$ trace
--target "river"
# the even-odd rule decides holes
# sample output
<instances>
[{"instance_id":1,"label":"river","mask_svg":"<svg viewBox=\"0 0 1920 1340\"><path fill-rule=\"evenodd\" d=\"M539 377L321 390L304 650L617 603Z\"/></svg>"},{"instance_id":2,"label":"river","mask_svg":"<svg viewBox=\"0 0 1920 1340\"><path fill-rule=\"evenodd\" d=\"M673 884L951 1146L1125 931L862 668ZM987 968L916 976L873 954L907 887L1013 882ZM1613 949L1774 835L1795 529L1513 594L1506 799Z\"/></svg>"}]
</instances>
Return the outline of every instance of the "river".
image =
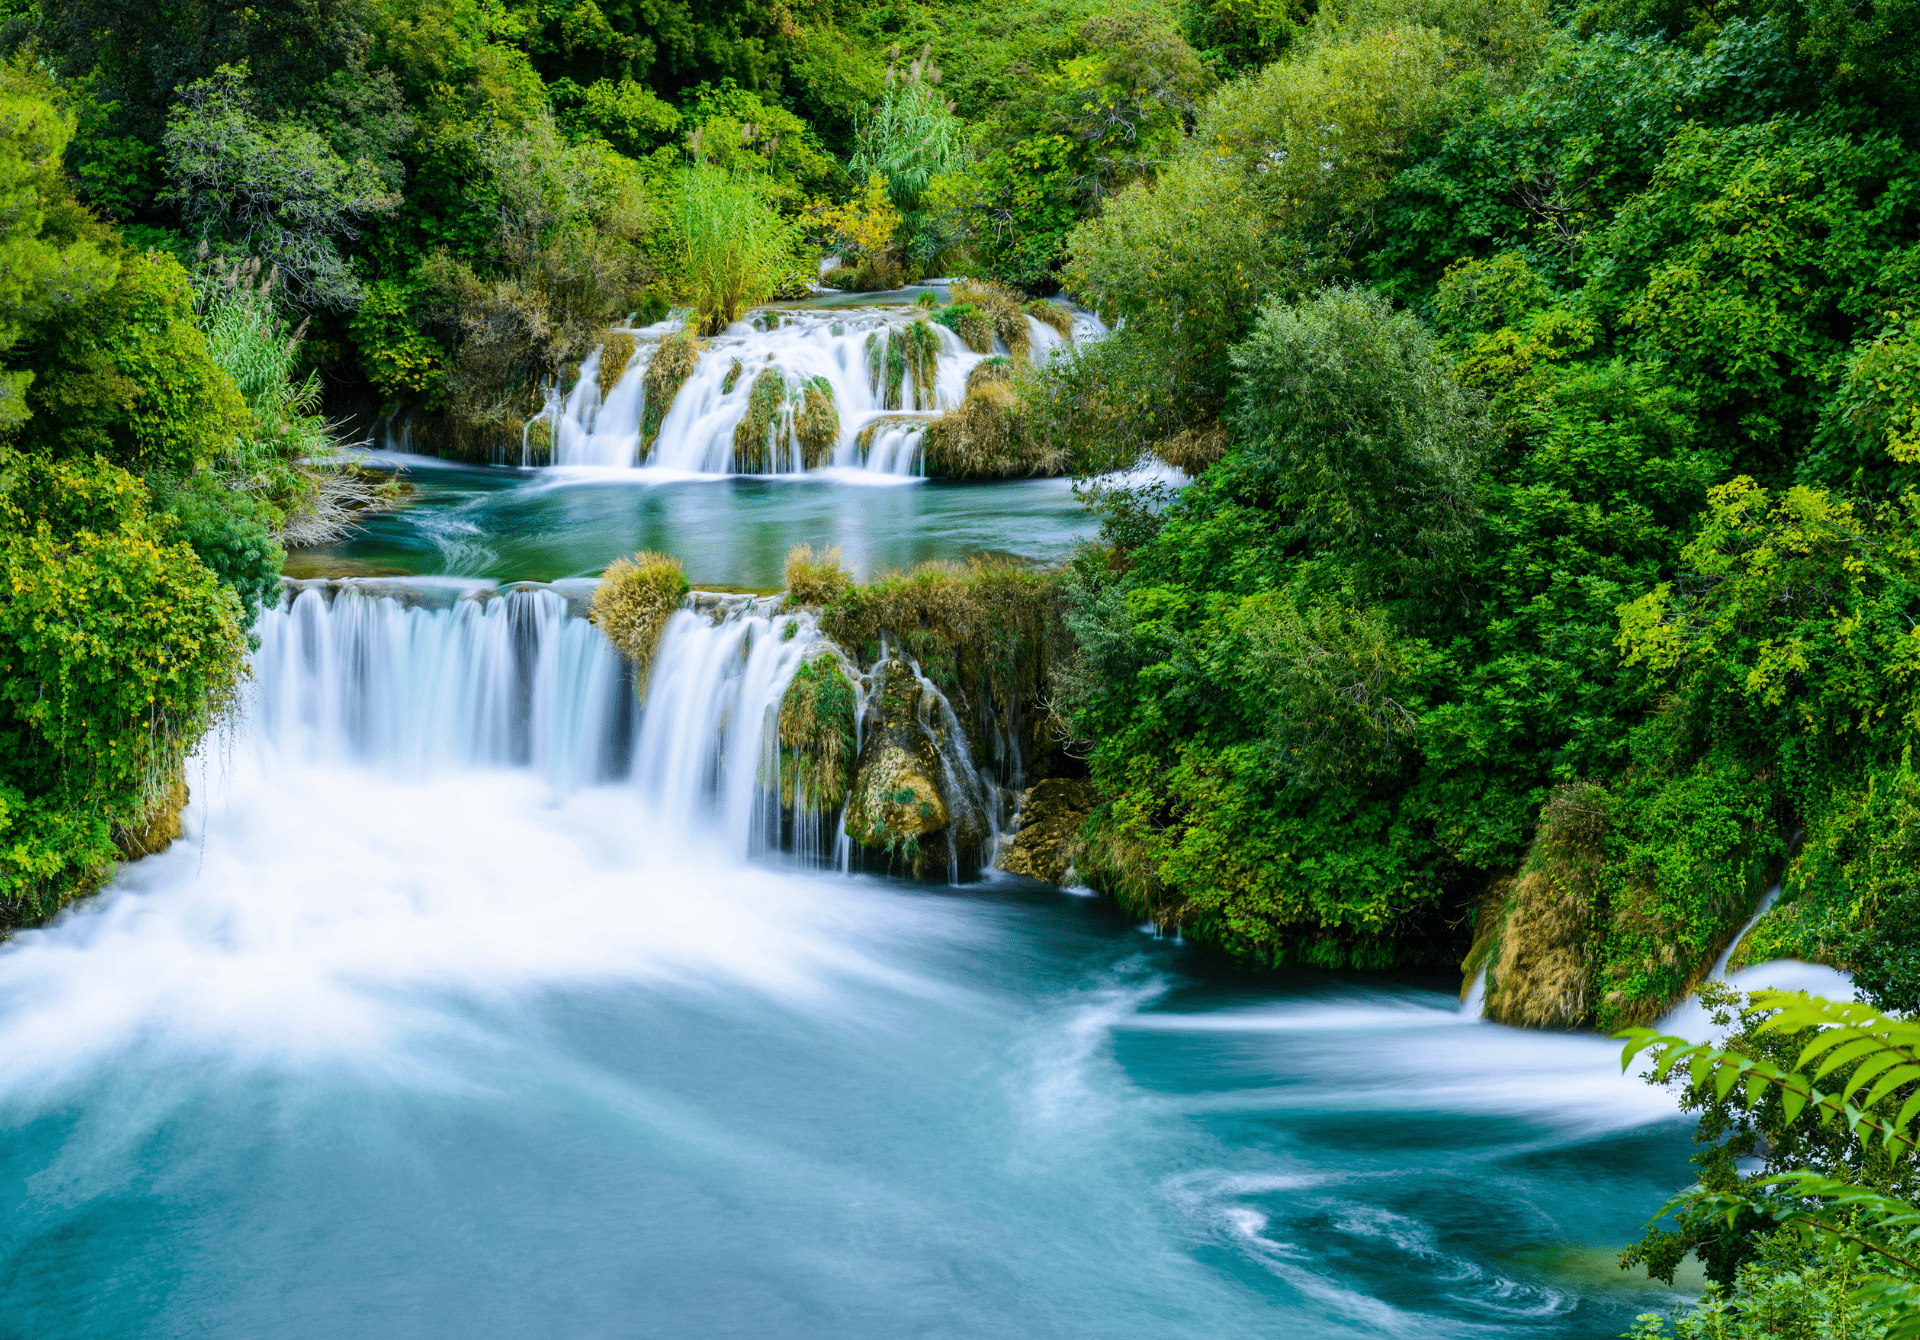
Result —
<instances>
[{"instance_id":1,"label":"river","mask_svg":"<svg viewBox=\"0 0 1920 1340\"><path fill-rule=\"evenodd\" d=\"M763 790L769 711L812 629L744 601L724 623L679 614L661 646L645 707L580 607L579 582L501 592L498 582L575 578L640 543L681 553L697 583L767 590L791 541L841 542L864 570L988 549L1054 560L1088 527L1064 484L868 486L844 479L645 480L574 470L421 469L427 496L324 559L428 580L296 584L263 620L249 707L195 759L185 838L124 870L100 896L0 947L0 1288L3 1337L873 1337L1605 1337L1679 1295L1617 1271L1611 1259L1687 1174L1689 1132L1668 1095L1620 1072L1613 1042L1508 1031L1462 1015L1449 977L1241 971L1214 953L1151 934L1104 900L1000 874L959 886L912 885L782 853Z\"/></svg>"}]
</instances>

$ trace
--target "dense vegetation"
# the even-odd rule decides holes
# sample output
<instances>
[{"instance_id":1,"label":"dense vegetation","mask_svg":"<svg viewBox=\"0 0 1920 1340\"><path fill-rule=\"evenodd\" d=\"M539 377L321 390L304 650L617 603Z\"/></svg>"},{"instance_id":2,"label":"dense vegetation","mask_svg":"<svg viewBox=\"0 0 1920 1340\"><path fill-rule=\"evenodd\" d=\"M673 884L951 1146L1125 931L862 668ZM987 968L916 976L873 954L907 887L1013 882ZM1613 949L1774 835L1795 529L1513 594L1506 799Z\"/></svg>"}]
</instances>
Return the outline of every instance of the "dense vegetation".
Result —
<instances>
[{"instance_id":1,"label":"dense vegetation","mask_svg":"<svg viewBox=\"0 0 1920 1340\"><path fill-rule=\"evenodd\" d=\"M935 320L977 349L1021 348L1031 299L1064 290L1116 327L1043 368L988 363L928 442L933 470L992 475L1071 467L1105 524L1064 577L1068 654L1047 582L999 569L851 587L831 564L797 569L851 646L895 616L952 642L954 591L1012 593L1048 615L979 681L996 696L1043 684L1056 756L1086 760L1097 799L1074 865L1126 904L1253 961L1362 967L1466 959L1497 1019L1539 1026L1643 1023L1694 984L1777 879L1784 895L1737 952L1841 963L1884 1009L1920 1010L1920 789L1910 756L1920 699L1920 64L1914 0L1203 0L931 2L323 0L309 5L0 0L0 926L44 918L181 804L181 761L236 691L254 611L273 595L283 545L324 534L358 497L321 419L406 414L435 448L485 459L519 444L547 389L625 317L687 316L648 371L648 436L707 334L815 278L870 291L936 272L969 277ZM685 581L666 559L611 584L602 616L646 642ZM923 322L873 345L874 372L903 407L920 403L938 334ZM820 700L787 724L820 765L792 787L841 795L841 705ZM793 416L808 461L838 429L809 398ZM1128 470L1159 457L1193 477L1179 490ZM1767 1278L1816 1266L1774 1243Z\"/></svg>"},{"instance_id":2,"label":"dense vegetation","mask_svg":"<svg viewBox=\"0 0 1920 1340\"><path fill-rule=\"evenodd\" d=\"M1361 966L1457 956L1468 923L1495 1017L1543 1025L1642 1022L1695 981L1778 876L1787 889L1755 947L1870 967L1888 1002L1912 1002L1911 965L1882 932L1908 919L1917 875L1909 744L1916 721L1914 444L1915 76L1897 5L1834 8L1814 2L1705 7L1358 4L1314 16L1273 63L1222 88L1157 179L1130 184L1068 237L1064 283L1125 326L1051 374L1028 430L1082 443L1084 471L1131 464L1151 447L1202 472L1179 496L1110 489L1106 544L1074 565L1079 664L1071 715L1108 803L1090 832L1090 867L1121 898L1255 959Z\"/></svg>"}]
</instances>

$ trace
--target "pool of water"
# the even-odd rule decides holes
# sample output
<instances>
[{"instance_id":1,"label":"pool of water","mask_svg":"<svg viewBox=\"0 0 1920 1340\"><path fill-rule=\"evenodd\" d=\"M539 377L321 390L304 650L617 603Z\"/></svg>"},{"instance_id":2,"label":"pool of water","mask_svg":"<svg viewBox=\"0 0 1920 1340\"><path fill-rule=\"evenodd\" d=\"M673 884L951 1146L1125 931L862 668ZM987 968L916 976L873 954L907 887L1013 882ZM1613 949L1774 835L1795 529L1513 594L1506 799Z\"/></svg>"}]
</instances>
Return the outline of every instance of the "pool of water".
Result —
<instances>
[{"instance_id":1,"label":"pool of water","mask_svg":"<svg viewBox=\"0 0 1920 1340\"><path fill-rule=\"evenodd\" d=\"M360 531L337 545L296 551L287 569L294 575L458 575L541 581L596 574L614 558L646 548L679 556L696 587L778 590L785 556L795 543L839 546L846 566L862 577L931 560L956 560L983 553L1006 554L1043 564L1060 562L1097 529L1097 518L1076 499L1069 481L1050 479L965 483L829 472L795 476L692 477L642 469L522 469L456 465L422 457L372 453L383 464L404 466L416 500L400 510L365 517Z\"/></svg>"},{"instance_id":2,"label":"pool of water","mask_svg":"<svg viewBox=\"0 0 1920 1340\"><path fill-rule=\"evenodd\" d=\"M1461 1018L1448 981L1238 971L1208 952L1146 934L1109 903L1010 878L947 890L717 858L707 833L660 821L631 789L610 785L559 799L529 773L483 769L409 781L366 768L260 761L247 752L197 778L187 840L127 870L99 900L1 949L0 1288L6 1337L873 1337L1607 1337L1674 1295L1618 1273L1610 1258L1686 1174L1687 1133L1665 1095L1619 1072L1613 1043L1515 1032Z\"/></svg>"}]
</instances>

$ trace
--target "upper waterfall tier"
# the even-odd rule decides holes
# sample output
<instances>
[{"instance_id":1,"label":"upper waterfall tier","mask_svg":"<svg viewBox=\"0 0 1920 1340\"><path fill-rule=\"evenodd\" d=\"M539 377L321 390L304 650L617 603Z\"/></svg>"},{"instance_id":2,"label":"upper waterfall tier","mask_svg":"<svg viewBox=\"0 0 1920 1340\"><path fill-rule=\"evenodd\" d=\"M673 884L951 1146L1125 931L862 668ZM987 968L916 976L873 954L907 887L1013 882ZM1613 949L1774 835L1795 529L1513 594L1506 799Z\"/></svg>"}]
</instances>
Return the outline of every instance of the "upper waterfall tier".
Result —
<instances>
[{"instance_id":1,"label":"upper waterfall tier","mask_svg":"<svg viewBox=\"0 0 1920 1340\"><path fill-rule=\"evenodd\" d=\"M648 415L648 368L679 322L616 331L585 360L571 388L555 392L528 436L523 465L644 467L698 474L793 474L824 467L906 478L922 472L919 424L964 401L969 371L993 354L976 353L923 309L898 305L816 310L767 309L702 343L691 371L675 386L666 378L653 379L666 410ZM1067 339L1047 323L1028 315L1029 357L1042 362ZM1083 338L1101 330L1095 318L1076 313L1073 336ZM1009 354L1004 340L994 339L994 354ZM618 371L604 366L609 358L625 360Z\"/></svg>"}]
</instances>

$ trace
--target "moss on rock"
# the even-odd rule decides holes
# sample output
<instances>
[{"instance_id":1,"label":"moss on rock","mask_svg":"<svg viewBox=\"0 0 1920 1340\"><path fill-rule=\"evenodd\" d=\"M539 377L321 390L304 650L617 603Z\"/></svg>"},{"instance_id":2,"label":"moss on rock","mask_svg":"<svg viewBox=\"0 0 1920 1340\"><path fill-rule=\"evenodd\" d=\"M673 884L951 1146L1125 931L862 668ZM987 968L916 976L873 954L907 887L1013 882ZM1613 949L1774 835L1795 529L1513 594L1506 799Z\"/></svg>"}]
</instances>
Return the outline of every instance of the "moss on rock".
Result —
<instances>
[{"instance_id":1,"label":"moss on rock","mask_svg":"<svg viewBox=\"0 0 1920 1340\"><path fill-rule=\"evenodd\" d=\"M123 859L131 861L166 850L183 832L182 813L190 798L190 790L184 778L160 795L148 813L133 824L114 823L111 838Z\"/></svg>"},{"instance_id":2,"label":"moss on rock","mask_svg":"<svg viewBox=\"0 0 1920 1340\"><path fill-rule=\"evenodd\" d=\"M661 341L648 365L643 378L644 405L641 417L639 452L643 460L651 449L679 391L695 368L706 346L686 330L666 337Z\"/></svg>"},{"instance_id":3,"label":"moss on rock","mask_svg":"<svg viewBox=\"0 0 1920 1340\"><path fill-rule=\"evenodd\" d=\"M778 719L780 787L781 803L832 814L845 802L853 782L856 747L856 694L835 651L825 648L798 666L782 698Z\"/></svg>"},{"instance_id":4,"label":"moss on rock","mask_svg":"<svg viewBox=\"0 0 1920 1340\"><path fill-rule=\"evenodd\" d=\"M636 346L634 338L630 333L609 331L602 345L598 367L597 384L602 400L609 396L624 375L633 358Z\"/></svg>"},{"instance_id":5,"label":"moss on rock","mask_svg":"<svg viewBox=\"0 0 1920 1340\"><path fill-rule=\"evenodd\" d=\"M943 770L937 744L920 722L922 684L903 661L885 660L872 667L876 685L863 742L855 768L844 824L848 836L862 847L885 855L887 863L920 878L942 868L956 855L954 834L945 834L953 815L941 785Z\"/></svg>"},{"instance_id":6,"label":"moss on rock","mask_svg":"<svg viewBox=\"0 0 1920 1340\"><path fill-rule=\"evenodd\" d=\"M1611 823L1609 796L1600 786L1576 783L1556 789L1542 809L1533 847L1519 876L1507 886L1497 939L1482 951L1487 973L1486 1014L1493 1021L1531 1028L1573 1028L1587 1022L1592 1013L1594 931L1606 861L1605 842Z\"/></svg>"}]
</instances>

